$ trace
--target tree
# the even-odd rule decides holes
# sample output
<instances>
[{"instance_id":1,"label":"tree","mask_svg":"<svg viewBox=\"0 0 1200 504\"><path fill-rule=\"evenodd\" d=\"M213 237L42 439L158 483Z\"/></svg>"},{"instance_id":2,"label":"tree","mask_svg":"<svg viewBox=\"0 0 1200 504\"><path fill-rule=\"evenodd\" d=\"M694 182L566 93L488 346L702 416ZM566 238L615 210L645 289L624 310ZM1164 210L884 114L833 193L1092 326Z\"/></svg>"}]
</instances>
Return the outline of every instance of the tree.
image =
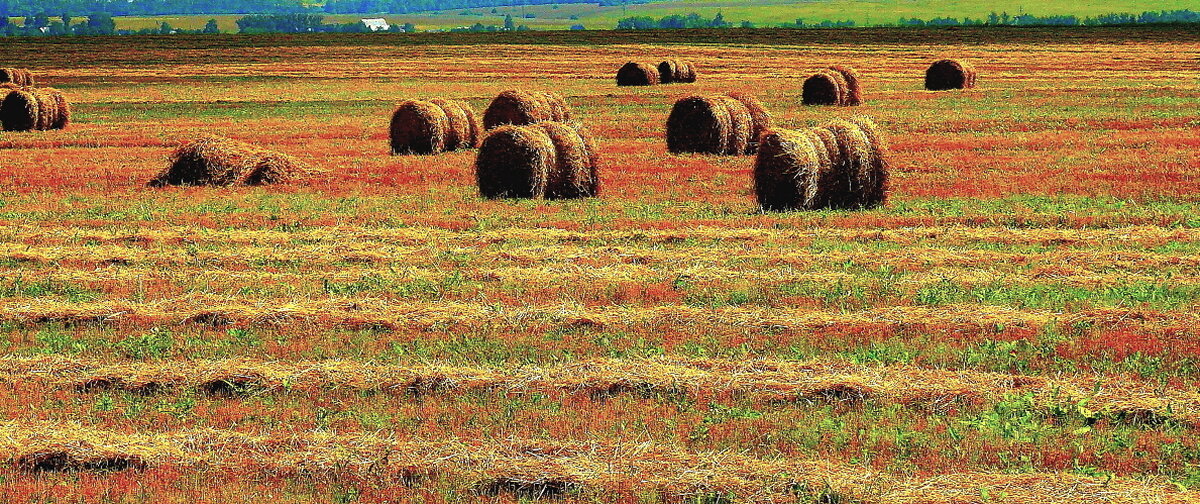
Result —
<instances>
[{"instance_id":1,"label":"tree","mask_svg":"<svg viewBox=\"0 0 1200 504\"><path fill-rule=\"evenodd\" d=\"M48 27L50 24L50 19L48 15L44 12L43 12L36 15L31 18L26 20L26 27L41 28Z\"/></svg>"},{"instance_id":2,"label":"tree","mask_svg":"<svg viewBox=\"0 0 1200 504\"><path fill-rule=\"evenodd\" d=\"M415 33L417 30L416 25L410 22L406 22L408 23L404 23L403 27L402 27L404 32L407 33Z\"/></svg>"},{"instance_id":3,"label":"tree","mask_svg":"<svg viewBox=\"0 0 1200 504\"><path fill-rule=\"evenodd\" d=\"M203 33L208 34L214 34L221 33L217 22L215 19L209 19L206 24L202 31Z\"/></svg>"},{"instance_id":4,"label":"tree","mask_svg":"<svg viewBox=\"0 0 1200 504\"><path fill-rule=\"evenodd\" d=\"M61 15L60 18L63 24L63 26L69 28L72 22L72 17L69 13L64 11Z\"/></svg>"},{"instance_id":5,"label":"tree","mask_svg":"<svg viewBox=\"0 0 1200 504\"><path fill-rule=\"evenodd\" d=\"M115 33L116 29L115 22L110 14L102 12L99 12L89 15L87 23L88 31L93 34L98 34L102 35Z\"/></svg>"},{"instance_id":6,"label":"tree","mask_svg":"<svg viewBox=\"0 0 1200 504\"><path fill-rule=\"evenodd\" d=\"M162 34L171 34L173 31L173 29L169 23L164 22L160 24L159 33Z\"/></svg>"},{"instance_id":7,"label":"tree","mask_svg":"<svg viewBox=\"0 0 1200 504\"><path fill-rule=\"evenodd\" d=\"M511 31L515 30L515 25L511 14L505 16L503 27L505 31Z\"/></svg>"}]
</instances>

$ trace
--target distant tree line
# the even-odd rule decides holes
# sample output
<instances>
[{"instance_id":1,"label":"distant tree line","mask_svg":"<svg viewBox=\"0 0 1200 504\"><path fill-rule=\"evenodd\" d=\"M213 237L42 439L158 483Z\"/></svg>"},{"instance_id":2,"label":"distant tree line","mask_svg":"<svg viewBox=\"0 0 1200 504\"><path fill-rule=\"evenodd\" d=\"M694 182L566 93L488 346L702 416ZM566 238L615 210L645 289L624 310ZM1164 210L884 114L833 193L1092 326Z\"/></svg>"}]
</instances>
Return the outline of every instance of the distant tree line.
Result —
<instances>
[{"instance_id":1,"label":"distant tree line","mask_svg":"<svg viewBox=\"0 0 1200 504\"><path fill-rule=\"evenodd\" d=\"M333 14L354 13L382 13L401 14L415 12L503 7L510 6L588 3L598 3L603 6L628 5L646 3L650 0L327 0L322 8L324 12Z\"/></svg>"},{"instance_id":2,"label":"distant tree line","mask_svg":"<svg viewBox=\"0 0 1200 504\"><path fill-rule=\"evenodd\" d=\"M250 34L277 33L332 32L339 33L367 33L373 31L360 21L328 24L324 23L324 16L315 14L257 14L243 17L236 22L240 33ZM393 32L415 32L416 28L412 23L401 25L391 24L388 31Z\"/></svg>"},{"instance_id":3,"label":"distant tree line","mask_svg":"<svg viewBox=\"0 0 1200 504\"><path fill-rule=\"evenodd\" d=\"M1006 13L992 13L985 19L936 18L927 20L915 19L900 19L897 25L922 27L929 26L1104 26L1131 25L1178 24L1200 23L1200 13L1189 10L1175 10L1173 11L1147 11L1140 14L1119 13L1082 18L1070 15L1036 16L1025 14L1013 16Z\"/></svg>"},{"instance_id":4,"label":"distant tree line","mask_svg":"<svg viewBox=\"0 0 1200 504\"><path fill-rule=\"evenodd\" d=\"M583 3L597 3L597 0L328 0L321 6L312 6L300 0L46 0L0 0L0 16L30 17L46 13L57 16L64 12L77 13L104 13L117 16L188 15L201 14L303 14L326 13L380 13L401 14L415 12L457 9L488 8L505 6ZM599 4L603 6L643 3L649 0L599 0Z\"/></svg>"},{"instance_id":5,"label":"distant tree line","mask_svg":"<svg viewBox=\"0 0 1200 504\"><path fill-rule=\"evenodd\" d=\"M732 23L725 21L722 13L718 12L714 18L705 18L695 13L684 15L671 15L656 19L647 16L641 17L630 17L619 19L615 29L622 30L669 29L716 28L724 28L731 27Z\"/></svg>"},{"instance_id":6,"label":"distant tree line","mask_svg":"<svg viewBox=\"0 0 1200 504\"><path fill-rule=\"evenodd\" d=\"M111 14L103 13L95 13L85 17L77 18L65 13L54 17L43 14L27 17L23 24L16 24L6 16L0 16L0 36L51 36L84 35L153 34L178 34L182 33L201 34L211 34L220 33L216 20L209 20L203 29L193 30L178 29L165 22L156 27L137 30L118 30Z\"/></svg>"}]
</instances>

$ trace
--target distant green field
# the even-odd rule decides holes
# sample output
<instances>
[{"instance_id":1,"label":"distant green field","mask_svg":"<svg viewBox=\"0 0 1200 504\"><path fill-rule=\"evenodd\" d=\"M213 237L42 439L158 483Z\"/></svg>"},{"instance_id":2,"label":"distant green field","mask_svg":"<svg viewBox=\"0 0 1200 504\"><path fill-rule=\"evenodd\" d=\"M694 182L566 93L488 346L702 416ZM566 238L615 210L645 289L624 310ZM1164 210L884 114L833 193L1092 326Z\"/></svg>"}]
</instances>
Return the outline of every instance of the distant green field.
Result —
<instances>
[{"instance_id":1,"label":"distant green field","mask_svg":"<svg viewBox=\"0 0 1200 504\"><path fill-rule=\"evenodd\" d=\"M758 25L772 26L802 18L809 23L827 20L852 20L861 25L891 24L902 18L968 17L983 18L992 12L1007 12L1011 14L1096 16L1100 14L1124 12L1135 13L1152 10L1198 9L1197 0L1160 0L1054 1L1032 2L1023 0L811 0L798 2L785 0L671 0L619 7L601 7L595 4L572 4L504 7L444 11L402 15L326 15L326 22L349 22L365 17L382 17L393 23L412 22L423 30L441 30L478 23L500 25L507 14L513 15L517 22L535 29L565 29L579 23L590 29L612 29L620 18L632 16L660 17L694 12L710 18L720 11L729 22L750 21ZM215 18L223 31L234 32L240 15L197 15L193 16L125 17L117 18L118 28L134 30L159 26L164 21L177 28L201 29L207 20Z\"/></svg>"}]
</instances>

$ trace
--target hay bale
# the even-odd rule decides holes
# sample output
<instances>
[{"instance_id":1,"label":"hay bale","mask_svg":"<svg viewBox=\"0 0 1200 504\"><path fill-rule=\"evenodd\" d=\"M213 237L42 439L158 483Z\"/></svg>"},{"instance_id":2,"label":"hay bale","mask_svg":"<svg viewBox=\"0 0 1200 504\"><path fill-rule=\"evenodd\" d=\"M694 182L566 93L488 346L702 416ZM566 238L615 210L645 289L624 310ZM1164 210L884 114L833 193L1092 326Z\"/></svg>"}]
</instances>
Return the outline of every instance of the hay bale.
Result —
<instances>
[{"instance_id":1,"label":"hay bale","mask_svg":"<svg viewBox=\"0 0 1200 504\"><path fill-rule=\"evenodd\" d=\"M835 167L842 159L836 137L831 131L821 128L811 128L802 131L809 140L817 155L819 162L816 170L812 173L811 180L805 198L805 206L812 209L830 208L833 204L836 195L842 188L839 184Z\"/></svg>"},{"instance_id":2,"label":"hay bale","mask_svg":"<svg viewBox=\"0 0 1200 504\"><path fill-rule=\"evenodd\" d=\"M475 148L478 144L477 136L480 128L473 110L471 110L470 105L465 102L457 100L434 99L429 101L443 110L447 118L449 127L445 145L445 150L449 151L454 150Z\"/></svg>"},{"instance_id":3,"label":"hay bale","mask_svg":"<svg viewBox=\"0 0 1200 504\"><path fill-rule=\"evenodd\" d=\"M931 91L938 91L958 89L968 89L974 87L977 75L972 66L959 61L948 59L943 59L932 64L926 71L925 88Z\"/></svg>"},{"instance_id":4,"label":"hay bale","mask_svg":"<svg viewBox=\"0 0 1200 504\"><path fill-rule=\"evenodd\" d=\"M5 131L29 131L35 129L38 125L39 118L38 99L33 93L25 90L13 90L8 92L0 106L0 120Z\"/></svg>"},{"instance_id":5,"label":"hay bale","mask_svg":"<svg viewBox=\"0 0 1200 504\"><path fill-rule=\"evenodd\" d=\"M753 118L748 108L739 100L726 96L718 96L713 99L719 101L726 109L730 118L730 124L725 153L731 155L743 155L749 153L749 146L754 125Z\"/></svg>"},{"instance_id":6,"label":"hay bale","mask_svg":"<svg viewBox=\"0 0 1200 504\"><path fill-rule=\"evenodd\" d=\"M446 150L450 127L450 120L445 112L438 106L428 101L409 100L400 104L394 112L390 124L390 142L393 155L400 154L435 154Z\"/></svg>"},{"instance_id":7,"label":"hay bale","mask_svg":"<svg viewBox=\"0 0 1200 504\"><path fill-rule=\"evenodd\" d=\"M153 187L172 185L206 185L217 186L270 184L289 182L313 170L291 156L264 149L239 141L217 136L207 136L197 140L182 144L171 156L169 166L147 184Z\"/></svg>"},{"instance_id":8,"label":"hay bale","mask_svg":"<svg viewBox=\"0 0 1200 504\"><path fill-rule=\"evenodd\" d=\"M676 79L678 82L685 83L694 83L697 78L697 73L696 68L690 61L682 61Z\"/></svg>"},{"instance_id":9,"label":"hay bale","mask_svg":"<svg viewBox=\"0 0 1200 504\"><path fill-rule=\"evenodd\" d=\"M777 129L764 132L753 170L755 194L760 207L766 211L805 210L816 209L815 183L822 169L822 161L810 136L804 132L789 130Z\"/></svg>"},{"instance_id":10,"label":"hay bale","mask_svg":"<svg viewBox=\"0 0 1200 504\"><path fill-rule=\"evenodd\" d=\"M851 67L843 65L834 65L827 68L830 70L837 72L843 77L847 84L846 93L846 100L844 105L849 106L857 106L863 104L863 98L861 88L861 77L858 71Z\"/></svg>"},{"instance_id":11,"label":"hay bale","mask_svg":"<svg viewBox=\"0 0 1200 504\"><path fill-rule=\"evenodd\" d=\"M35 86L36 82L34 76L29 70L25 69L17 69L20 73L21 78L19 84L23 86L30 87Z\"/></svg>"},{"instance_id":12,"label":"hay bale","mask_svg":"<svg viewBox=\"0 0 1200 504\"><path fill-rule=\"evenodd\" d=\"M616 82L618 86L642 86L655 85L659 83L660 77L659 71L656 68L646 64L633 62L628 62L619 69L616 76Z\"/></svg>"},{"instance_id":13,"label":"hay bale","mask_svg":"<svg viewBox=\"0 0 1200 504\"><path fill-rule=\"evenodd\" d=\"M33 93L38 103L38 118L36 122L36 130L50 130L58 120L58 116L57 101L52 94L48 93L44 90L34 90Z\"/></svg>"},{"instance_id":14,"label":"hay bale","mask_svg":"<svg viewBox=\"0 0 1200 504\"><path fill-rule=\"evenodd\" d=\"M679 75L679 68L680 62L675 59L668 59L658 64L659 78L660 83L664 84L668 84L676 82L676 76Z\"/></svg>"},{"instance_id":15,"label":"hay bale","mask_svg":"<svg viewBox=\"0 0 1200 504\"><path fill-rule=\"evenodd\" d=\"M747 154L755 154L760 137L764 131L769 130L772 126L772 116L762 103L751 94L735 92L727 95L742 103L748 110L753 120Z\"/></svg>"},{"instance_id":16,"label":"hay bale","mask_svg":"<svg viewBox=\"0 0 1200 504\"><path fill-rule=\"evenodd\" d=\"M57 113L56 117L50 128L59 130L64 129L71 123L71 108L69 103L63 94L58 89L47 88L42 91L49 93L54 99L56 105Z\"/></svg>"},{"instance_id":17,"label":"hay bale","mask_svg":"<svg viewBox=\"0 0 1200 504\"><path fill-rule=\"evenodd\" d=\"M496 97L485 111L482 123L487 131L503 125L526 125L546 121L554 121L565 122L571 120L571 113L564 100L560 95L550 92L527 92L516 90L509 90L502 93Z\"/></svg>"},{"instance_id":18,"label":"hay bale","mask_svg":"<svg viewBox=\"0 0 1200 504\"><path fill-rule=\"evenodd\" d=\"M589 146L589 141L576 129L560 122L543 122L530 126L542 129L551 140L555 148L555 162L548 173L545 197L549 199L568 199L588 197L595 195L597 186L594 146Z\"/></svg>"},{"instance_id":19,"label":"hay bale","mask_svg":"<svg viewBox=\"0 0 1200 504\"><path fill-rule=\"evenodd\" d=\"M16 69L10 68L0 68L0 83L10 83L19 86L18 77Z\"/></svg>"},{"instance_id":20,"label":"hay bale","mask_svg":"<svg viewBox=\"0 0 1200 504\"><path fill-rule=\"evenodd\" d=\"M869 177L872 182L864 188L864 192L861 200L864 207L869 208L877 207L885 203L890 187L890 168L889 163L890 149L888 140L875 121L867 116L855 116L846 120L859 127L866 136L871 147L871 164Z\"/></svg>"},{"instance_id":21,"label":"hay bale","mask_svg":"<svg viewBox=\"0 0 1200 504\"><path fill-rule=\"evenodd\" d=\"M829 70L822 70L813 74L804 81L802 95L802 104L807 105L841 105L846 102L848 85L844 77L839 73Z\"/></svg>"},{"instance_id":22,"label":"hay bale","mask_svg":"<svg viewBox=\"0 0 1200 504\"><path fill-rule=\"evenodd\" d=\"M545 196L550 172L556 164L556 146L544 129L509 125L504 125L491 130L481 144L475 163L477 184L483 197L491 199L504 198L540 198Z\"/></svg>"},{"instance_id":23,"label":"hay bale","mask_svg":"<svg viewBox=\"0 0 1200 504\"><path fill-rule=\"evenodd\" d=\"M668 149L671 153L692 153L723 154L727 152L733 126L729 111L723 100L713 97L691 96L676 102L668 118L666 134Z\"/></svg>"},{"instance_id":24,"label":"hay bale","mask_svg":"<svg viewBox=\"0 0 1200 504\"><path fill-rule=\"evenodd\" d=\"M867 193L872 191L875 184L870 142L866 134L856 125L847 121L838 120L826 124L822 128L834 134L839 152L837 162L832 164L835 178L829 206L833 208L852 209L866 207L864 199Z\"/></svg>"}]
</instances>

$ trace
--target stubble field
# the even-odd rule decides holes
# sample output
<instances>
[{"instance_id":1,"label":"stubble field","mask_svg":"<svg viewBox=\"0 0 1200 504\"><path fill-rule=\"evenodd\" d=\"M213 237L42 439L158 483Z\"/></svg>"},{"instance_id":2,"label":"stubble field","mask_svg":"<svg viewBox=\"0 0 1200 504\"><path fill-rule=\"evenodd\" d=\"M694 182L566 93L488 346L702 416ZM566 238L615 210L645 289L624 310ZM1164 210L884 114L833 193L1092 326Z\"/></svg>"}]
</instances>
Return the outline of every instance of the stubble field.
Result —
<instances>
[{"instance_id":1,"label":"stubble field","mask_svg":"<svg viewBox=\"0 0 1200 504\"><path fill-rule=\"evenodd\" d=\"M1200 499L1200 153L1200 38L1181 30L893 31L660 33L654 45L642 34L516 34L496 36L139 38L6 42L6 60L67 93L76 122L66 131L0 134L0 460L0 492L7 502L460 502L559 499L578 502L1131 503L1194 502ZM677 156L666 153L663 126L675 98L729 91L754 92L784 127L804 127L858 112L874 116L892 138L892 192L888 205L877 210L761 213L753 200L750 157ZM493 95L510 88L558 91L599 140L603 163L601 197L577 201L486 201L476 195L471 152L395 157L388 155L387 122L394 104L404 98L464 98L481 111ZM208 133L221 134L295 155L326 172L300 185L255 188L145 188L178 142ZM862 71L867 103L854 109L799 105L804 72L834 62ZM611 77L626 60L656 62L670 55L691 59L702 72L696 84L617 89ZM972 60L980 71L980 88L963 92L925 93L920 82L928 62L947 56ZM29 462L59 455L69 468Z\"/></svg>"}]
</instances>

